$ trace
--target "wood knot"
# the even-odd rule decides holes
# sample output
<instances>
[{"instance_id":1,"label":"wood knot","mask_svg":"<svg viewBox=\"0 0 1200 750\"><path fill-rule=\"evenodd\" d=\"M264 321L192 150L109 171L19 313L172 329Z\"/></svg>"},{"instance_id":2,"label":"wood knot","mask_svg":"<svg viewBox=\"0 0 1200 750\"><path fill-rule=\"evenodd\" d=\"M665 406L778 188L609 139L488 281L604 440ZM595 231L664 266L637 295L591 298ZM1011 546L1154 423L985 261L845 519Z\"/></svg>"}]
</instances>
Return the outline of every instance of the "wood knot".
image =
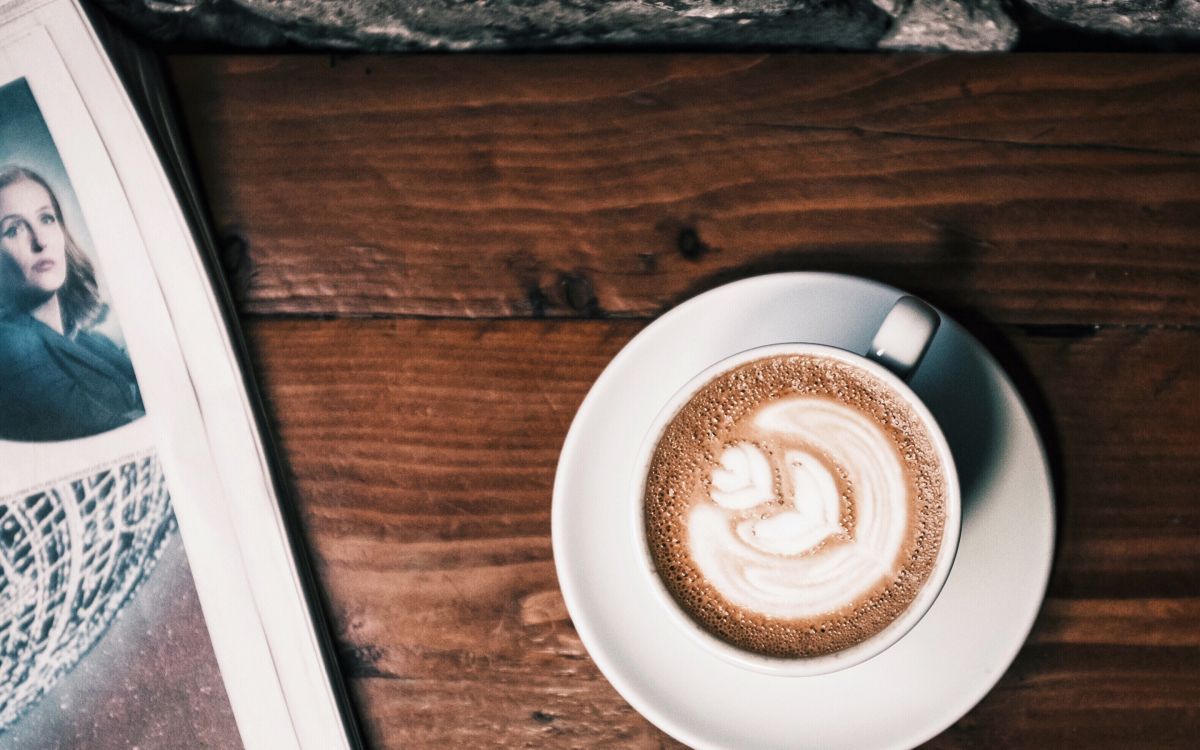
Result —
<instances>
[{"instance_id":1,"label":"wood knot","mask_svg":"<svg viewBox=\"0 0 1200 750\"><path fill-rule=\"evenodd\" d=\"M598 310L598 301L592 283L588 277L578 272L565 273L560 276L559 284L565 304L572 310L587 315L594 315Z\"/></svg>"},{"instance_id":2,"label":"wood knot","mask_svg":"<svg viewBox=\"0 0 1200 750\"><path fill-rule=\"evenodd\" d=\"M711 248L702 241L697 231L690 227L684 227L679 231L676 244L679 252L686 259L694 261L699 259L704 255L710 252Z\"/></svg>"},{"instance_id":3,"label":"wood knot","mask_svg":"<svg viewBox=\"0 0 1200 750\"><path fill-rule=\"evenodd\" d=\"M520 622L525 626L564 621L568 621L568 614L560 592L556 590L537 592L524 597L520 603Z\"/></svg>"},{"instance_id":4,"label":"wood knot","mask_svg":"<svg viewBox=\"0 0 1200 750\"><path fill-rule=\"evenodd\" d=\"M536 318L541 318L545 317L545 311L549 300L539 285L535 283L528 288L526 294L526 301L530 310L531 315Z\"/></svg>"},{"instance_id":5,"label":"wood knot","mask_svg":"<svg viewBox=\"0 0 1200 750\"><path fill-rule=\"evenodd\" d=\"M378 647L371 645L361 645L343 644L339 649L339 656L344 670L350 674L359 677L375 677L386 676L387 672L383 668L384 652Z\"/></svg>"}]
</instances>

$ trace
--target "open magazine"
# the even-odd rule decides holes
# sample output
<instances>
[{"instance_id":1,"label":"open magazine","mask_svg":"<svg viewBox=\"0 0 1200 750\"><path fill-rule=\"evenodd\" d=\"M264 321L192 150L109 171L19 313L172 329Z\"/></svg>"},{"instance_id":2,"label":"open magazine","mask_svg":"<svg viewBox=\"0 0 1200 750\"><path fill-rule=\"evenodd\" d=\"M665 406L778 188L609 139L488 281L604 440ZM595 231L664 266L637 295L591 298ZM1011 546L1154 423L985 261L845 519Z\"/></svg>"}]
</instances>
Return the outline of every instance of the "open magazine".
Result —
<instances>
[{"instance_id":1,"label":"open magazine","mask_svg":"<svg viewBox=\"0 0 1200 750\"><path fill-rule=\"evenodd\" d=\"M214 254L152 66L126 46L105 48L76 0L0 1L0 748L232 747L330 750L360 746L302 552L296 549L255 395L243 374L240 340L229 324L228 297L214 268ZM119 58L128 89L110 60Z\"/></svg>"}]
</instances>

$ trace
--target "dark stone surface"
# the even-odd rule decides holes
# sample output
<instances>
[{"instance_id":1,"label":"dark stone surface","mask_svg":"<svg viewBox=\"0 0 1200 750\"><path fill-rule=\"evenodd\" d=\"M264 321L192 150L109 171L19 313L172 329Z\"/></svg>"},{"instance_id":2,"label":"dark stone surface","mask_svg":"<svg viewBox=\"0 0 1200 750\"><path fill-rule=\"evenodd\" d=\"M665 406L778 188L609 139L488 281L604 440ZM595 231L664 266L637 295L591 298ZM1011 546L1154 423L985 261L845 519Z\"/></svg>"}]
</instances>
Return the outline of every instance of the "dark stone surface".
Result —
<instances>
[{"instance_id":1,"label":"dark stone surface","mask_svg":"<svg viewBox=\"0 0 1200 750\"><path fill-rule=\"evenodd\" d=\"M308 47L370 51L551 49L587 47L758 46L872 49L891 23L890 15L869 0L834 2L795 0L539 0L287 0L102 0L102 4L156 39L220 40L237 46L272 47L287 41Z\"/></svg>"},{"instance_id":2,"label":"dark stone surface","mask_svg":"<svg viewBox=\"0 0 1200 750\"><path fill-rule=\"evenodd\" d=\"M1200 42L1200 0L842 0L450 0L98 0L101 4L144 34L161 41L187 40L236 48L297 48L356 51L481 51L626 48L783 49L860 50L868 49L990 51L1013 49L1025 24L1095 35L1100 44L1154 44L1156 40Z\"/></svg>"},{"instance_id":3,"label":"dark stone surface","mask_svg":"<svg viewBox=\"0 0 1200 750\"><path fill-rule=\"evenodd\" d=\"M1200 41L1200 0L1020 0L1027 8L1042 17L1079 30L1142 40L1157 40Z\"/></svg>"},{"instance_id":4,"label":"dark stone surface","mask_svg":"<svg viewBox=\"0 0 1200 750\"><path fill-rule=\"evenodd\" d=\"M898 12L891 28L880 41L879 48L899 50L987 52L1008 50L1015 44L1018 35L1017 26L1001 6L999 0L916 0Z\"/></svg>"}]
</instances>

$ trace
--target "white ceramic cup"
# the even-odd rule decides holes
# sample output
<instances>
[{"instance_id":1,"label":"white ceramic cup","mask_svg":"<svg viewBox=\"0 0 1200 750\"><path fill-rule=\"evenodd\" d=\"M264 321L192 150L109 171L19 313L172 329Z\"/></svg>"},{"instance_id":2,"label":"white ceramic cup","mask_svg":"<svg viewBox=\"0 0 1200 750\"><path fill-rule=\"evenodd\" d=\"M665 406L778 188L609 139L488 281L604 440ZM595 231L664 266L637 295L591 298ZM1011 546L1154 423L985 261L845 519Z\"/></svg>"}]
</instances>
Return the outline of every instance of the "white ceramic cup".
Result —
<instances>
[{"instance_id":1,"label":"white ceramic cup","mask_svg":"<svg viewBox=\"0 0 1200 750\"><path fill-rule=\"evenodd\" d=\"M631 484L633 496L631 505L637 545L653 591L662 608L686 634L710 652L727 661L755 671L787 676L810 676L834 672L864 662L894 645L920 621L938 596L950 572L958 546L961 524L961 496L953 458L943 433L927 407L905 382L922 360L941 320L931 307L914 297L900 297L877 331L866 355L816 343L784 343L753 348L724 359L701 371L671 397L655 419L642 444ZM791 658L773 657L747 651L727 643L699 626L677 603L662 582L653 561L645 531L644 513L645 479L661 434L679 411L699 390L722 374L752 361L770 357L805 354L833 358L849 364L881 380L919 416L936 450L946 481L945 505L946 511L941 548L927 580L908 608L880 632L848 648L827 655Z\"/></svg>"}]
</instances>

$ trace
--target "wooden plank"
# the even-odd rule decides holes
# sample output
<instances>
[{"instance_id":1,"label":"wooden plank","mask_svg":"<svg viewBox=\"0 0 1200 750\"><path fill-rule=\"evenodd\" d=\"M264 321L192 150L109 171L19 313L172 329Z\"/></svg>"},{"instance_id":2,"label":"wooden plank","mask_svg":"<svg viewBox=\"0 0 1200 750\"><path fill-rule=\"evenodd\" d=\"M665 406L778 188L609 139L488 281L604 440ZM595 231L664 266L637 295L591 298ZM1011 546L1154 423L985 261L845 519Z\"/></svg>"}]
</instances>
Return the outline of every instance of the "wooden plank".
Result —
<instances>
[{"instance_id":1,"label":"wooden plank","mask_svg":"<svg viewBox=\"0 0 1200 750\"><path fill-rule=\"evenodd\" d=\"M768 271L807 269L857 272L910 289L952 309L971 309L1006 323L1183 323L1200 322L1200 61L1187 56L1119 57L1026 55L1013 57L863 56L605 56L468 58L174 57L171 66L217 225L229 237L241 307L247 313L468 316L652 316L695 292L735 278Z\"/></svg>"},{"instance_id":2,"label":"wooden plank","mask_svg":"<svg viewBox=\"0 0 1200 750\"><path fill-rule=\"evenodd\" d=\"M573 413L602 367L644 324L638 321L287 320L253 319L247 331L288 462L349 677L374 746L483 746L676 747L623 702L586 656L557 589L549 535L550 496L557 454ZM1200 730L1196 668L1200 666L1200 509L1194 501L1200 463L1200 371L1200 332L1188 329L1111 327L1059 338L1008 326L998 330L999 354L1019 378L1037 385L1056 435L1064 524L1049 600L1020 659L981 706L933 744L937 747L1020 746L1071 739L1090 747L1177 746ZM1164 731L1140 735L1130 728L1151 723Z\"/></svg>"},{"instance_id":3,"label":"wooden plank","mask_svg":"<svg viewBox=\"0 0 1200 750\"><path fill-rule=\"evenodd\" d=\"M1200 648L1200 597L1186 596L1179 598L1079 599L1052 598L1047 601L1042 611L1038 627L1031 636L1030 643L1047 644L1114 644L1155 647L1183 647ZM1190 594L1200 594L1193 582Z\"/></svg>"},{"instance_id":4,"label":"wooden plank","mask_svg":"<svg viewBox=\"0 0 1200 750\"><path fill-rule=\"evenodd\" d=\"M931 748L1047 747L1128 748L1191 748L1196 734L1195 706L1200 697L1194 674L1200 663L1195 649L1186 652L1054 646L1027 648L1004 679L972 712L924 747ZM577 672L555 678L553 686L536 675L489 675L489 680L507 679L504 689L484 692L481 682L451 678L407 681L400 685L382 677L356 680L357 696L379 722L370 729L372 747L481 747L684 748L640 719L602 680L593 684L588 675ZM451 711L462 720L447 721Z\"/></svg>"},{"instance_id":5,"label":"wooden plank","mask_svg":"<svg viewBox=\"0 0 1200 750\"><path fill-rule=\"evenodd\" d=\"M1200 704L1200 685L1194 676L1200 665L1200 649L1185 649L1055 645L1026 647L1001 681L974 710L926 746L930 749L1059 747L1173 749L1193 748L1199 721L1196 706Z\"/></svg>"},{"instance_id":6,"label":"wooden plank","mask_svg":"<svg viewBox=\"0 0 1200 750\"><path fill-rule=\"evenodd\" d=\"M550 680L531 674L509 675L482 675L472 680L439 679L409 681L398 687L394 681L375 678L362 679L355 684L357 696L374 720L366 732L372 748L574 748L604 750L611 748L654 748L658 750L686 749L645 721L604 683L591 674L559 674ZM486 681L503 677L512 680L501 685Z\"/></svg>"}]
</instances>

